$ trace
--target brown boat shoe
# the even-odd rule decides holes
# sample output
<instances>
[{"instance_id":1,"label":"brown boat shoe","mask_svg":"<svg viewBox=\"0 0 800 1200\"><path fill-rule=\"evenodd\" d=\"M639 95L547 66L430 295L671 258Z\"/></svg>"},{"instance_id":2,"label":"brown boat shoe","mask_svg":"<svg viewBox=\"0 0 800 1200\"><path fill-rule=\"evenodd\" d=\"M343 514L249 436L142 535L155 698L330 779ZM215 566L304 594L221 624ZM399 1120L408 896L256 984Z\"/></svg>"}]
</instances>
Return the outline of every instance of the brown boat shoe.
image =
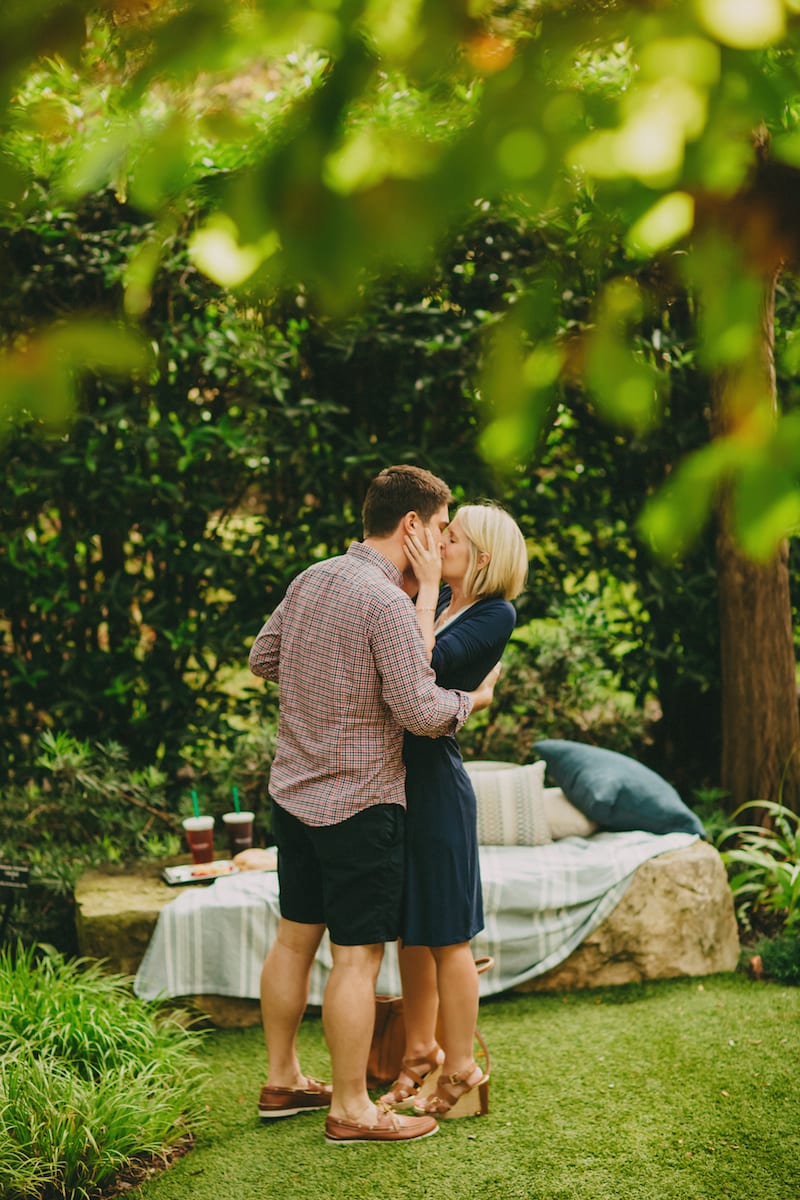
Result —
<instances>
[{"instance_id":1,"label":"brown boat shoe","mask_svg":"<svg viewBox=\"0 0 800 1200\"><path fill-rule=\"evenodd\" d=\"M327 1115L325 1126L325 1138L328 1143L334 1145L343 1145L367 1142L396 1142L422 1138L430 1136L438 1131L438 1124L434 1117L427 1116L403 1117L379 1103L376 1122L368 1125Z\"/></svg>"},{"instance_id":2,"label":"brown boat shoe","mask_svg":"<svg viewBox=\"0 0 800 1200\"><path fill-rule=\"evenodd\" d=\"M308 1076L304 1088L288 1088L265 1085L261 1088L258 1107L259 1117L263 1120L281 1118L319 1110L329 1107L331 1102L331 1087Z\"/></svg>"}]
</instances>

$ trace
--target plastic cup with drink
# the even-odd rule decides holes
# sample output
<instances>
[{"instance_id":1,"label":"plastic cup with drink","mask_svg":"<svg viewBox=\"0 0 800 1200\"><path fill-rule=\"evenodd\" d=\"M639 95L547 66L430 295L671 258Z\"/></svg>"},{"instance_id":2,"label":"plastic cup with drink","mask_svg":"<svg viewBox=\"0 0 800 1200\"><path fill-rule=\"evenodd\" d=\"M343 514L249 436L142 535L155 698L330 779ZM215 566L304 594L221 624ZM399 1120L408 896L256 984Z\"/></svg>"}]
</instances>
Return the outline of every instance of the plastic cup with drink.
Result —
<instances>
[{"instance_id":1,"label":"plastic cup with drink","mask_svg":"<svg viewBox=\"0 0 800 1200\"><path fill-rule=\"evenodd\" d=\"M213 816L195 815L184 819L182 824L194 864L208 863L214 861L214 826L215 822Z\"/></svg>"},{"instance_id":2,"label":"plastic cup with drink","mask_svg":"<svg viewBox=\"0 0 800 1200\"><path fill-rule=\"evenodd\" d=\"M223 814L222 819L225 826L228 842L229 853L231 858L241 851L252 847L253 841L253 829L254 813L250 811L230 811Z\"/></svg>"}]
</instances>

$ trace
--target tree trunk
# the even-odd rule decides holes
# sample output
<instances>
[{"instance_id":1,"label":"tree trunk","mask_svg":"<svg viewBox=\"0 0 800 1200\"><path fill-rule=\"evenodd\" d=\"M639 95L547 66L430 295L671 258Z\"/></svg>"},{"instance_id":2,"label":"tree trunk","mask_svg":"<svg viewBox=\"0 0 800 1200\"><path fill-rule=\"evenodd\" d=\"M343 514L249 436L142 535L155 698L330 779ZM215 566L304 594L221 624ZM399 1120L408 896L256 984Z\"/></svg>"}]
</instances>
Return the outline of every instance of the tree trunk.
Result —
<instances>
[{"instance_id":1,"label":"tree trunk","mask_svg":"<svg viewBox=\"0 0 800 1200\"><path fill-rule=\"evenodd\" d=\"M788 545L785 541L767 564L753 562L740 553L732 537L731 494L727 489L720 498L717 543L717 567L720 619L722 760L721 783L729 791L732 807L758 798L779 801L800 812L800 734L788 567ZM768 401L776 414L777 404L774 362L774 303L777 269L765 287L761 342L758 355L742 370L719 373L712 382L712 420L715 436L725 435L744 419L749 407Z\"/></svg>"}]
</instances>

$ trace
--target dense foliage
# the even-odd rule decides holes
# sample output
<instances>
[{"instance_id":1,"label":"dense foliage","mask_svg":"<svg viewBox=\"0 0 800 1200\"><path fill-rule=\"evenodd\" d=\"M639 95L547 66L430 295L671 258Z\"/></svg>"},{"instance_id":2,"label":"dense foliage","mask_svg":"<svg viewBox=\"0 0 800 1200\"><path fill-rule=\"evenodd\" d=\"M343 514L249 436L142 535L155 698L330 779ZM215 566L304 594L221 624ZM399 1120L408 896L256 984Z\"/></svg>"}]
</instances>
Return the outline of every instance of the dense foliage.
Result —
<instances>
[{"instance_id":1,"label":"dense foliage","mask_svg":"<svg viewBox=\"0 0 800 1200\"><path fill-rule=\"evenodd\" d=\"M173 794L177 771L193 741L230 742L257 703L244 669L248 643L294 573L318 556L339 551L359 532L359 506L368 478L389 461L418 460L448 478L466 499L489 495L507 502L529 536L533 560L529 588L520 603L521 621L560 610L566 593L586 593L609 608L603 661L641 706L654 687L666 716L662 743L682 755L696 728L691 715L700 704L714 710L715 621L696 622L697 610L714 605L713 579L707 558L680 570L653 564L632 531L641 496L656 488L683 447L706 436L695 405L679 405L695 385L688 345L672 311L654 313L648 335L674 379L671 436L628 438L604 430L579 388L565 395L532 469L499 479L487 469L478 445L486 420L472 388L484 354L480 335L510 298L553 284L554 267L572 298L564 313L565 328L587 322L597 277L575 258L573 229L543 231L510 212L490 210L444 245L437 273L420 280L385 279L360 314L335 322L317 312L301 288L272 302L238 303L192 268L179 237L158 276L147 324L153 362L132 382L94 374L81 385L78 415L69 426L44 437L34 424L19 424L0 448L9 499L1 518L0 580L6 618L2 721L4 768L13 774L31 763L41 729L67 730L80 740L122 742L135 766L165 769ZM45 209L0 241L0 253L10 284L3 323L20 334L74 303L118 314L125 264L151 230L143 217L105 193L71 213ZM705 737L700 765L709 768L714 744Z\"/></svg>"},{"instance_id":2,"label":"dense foliage","mask_svg":"<svg viewBox=\"0 0 800 1200\"><path fill-rule=\"evenodd\" d=\"M740 18L733 31L708 6L686 3L646 15L624 3L487 6L425 5L392 24L374 5L320 17L315 6L211 4L172 0L106 16L78 0L38 2L35 21L6 14L12 52L0 71L5 192L0 197L0 265L9 284L0 305L5 352L2 400L15 422L0 451L6 484L0 532L3 655L0 742L6 772L23 778L43 728L126 745L134 767L163 769L172 801L193 743L226 745L265 702L242 670L248 642L296 569L357 535L359 502L370 474L390 460L413 458L442 473L469 497L485 493L507 501L529 535L534 567L520 616L543 619L574 594L603 604L617 643L601 660L640 709L653 691L662 714L652 754L667 773L714 781L719 707L717 597L705 513L721 470L749 472L750 513L771 545L790 467L774 470L775 438L709 438L710 374L747 363L757 281L711 238L707 194L753 199L750 131L762 117L791 183L794 59L767 47L793 44L775 0L772 23ZM635 529L642 503L667 482L684 481L686 504L655 509L664 544L696 547L687 558L655 563ZM796 354L781 362L781 388L791 409ZM677 243L691 227L682 187L697 195L695 243ZM792 328L795 305L789 286L778 297L784 330ZM655 158L637 160L630 148L655 131L673 140L645 138ZM680 463L696 451L702 464L691 488ZM757 180L764 203L778 194L769 177Z\"/></svg>"},{"instance_id":3,"label":"dense foliage","mask_svg":"<svg viewBox=\"0 0 800 1200\"><path fill-rule=\"evenodd\" d=\"M255 554L254 533L239 518L253 477L252 462L262 459L266 423L281 405L292 355L288 344L269 354L246 316L225 307L224 298L188 265L178 246L174 266L162 276L163 291L152 315L153 359L149 371L131 382L93 375L82 387L80 411L71 427L43 438L29 423L18 427L2 448L7 500L3 513L2 591L7 620L3 743L13 765L21 738L37 727L37 713L47 713L49 722L78 735L124 740L138 764L153 762L192 726L218 727L226 709L218 673L243 654L242 627L282 569L267 553ZM46 212L6 238L2 256L12 284L2 316L23 332L48 312L61 313L68 305L93 306L113 317L120 305L119 279L132 249L148 231L107 195L89 203L78 214Z\"/></svg>"},{"instance_id":4,"label":"dense foliage","mask_svg":"<svg viewBox=\"0 0 800 1200\"><path fill-rule=\"evenodd\" d=\"M138 1160L162 1153L190 1136L203 1119L197 1088L206 1073L192 1052L198 1036L130 995L126 980L105 974L95 965L66 962L54 953L39 958L31 951L13 953L0 951L0 1195L18 1200L88 1200L107 1188Z\"/></svg>"},{"instance_id":5,"label":"dense foliage","mask_svg":"<svg viewBox=\"0 0 800 1200\"><path fill-rule=\"evenodd\" d=\"M623 234L626 260L602 281L578 356L565 344L557 307L508 309L503 316L500 354L483 385L498 407L485 448L495 461L525 460L559 385L579 373L604 420L637 433L661 417L664 393L637 341L642 313L651 303L653 282L636 278L639 265L649 263L688 286L700 302L697 330L703 370L736 372L749 379L753 424L747 439L718 430L713 444L672 475L666 503L651 508L646 532L666 553L692 540L712 507L718 482L731 481L737 534L752 552L766 557L797 519L793 469L795 422L770 419L771 396L756 374L764 285L777 266L792 261L796 247L798 28L794 1L683 0L666 6L580 0L368 3L320 9L317 3L165 0L102 11L90 0L38 0L32 9L4 13L0 29L10 50L0 69L0 128L6 180L0 199L11 224L29 213L31 178L43 177L72 201L109 187L153 218L154 230L125 275L125 314L135 320L146 311L159 260L168 255L171 236L200 191L210 201L192 241L193 261L226 286L248 282L266 297L302 278L327 312L351 311L361 304L365 275L401 269L428 270L442 236L477 204L513 195L540 223L571 219L587 191L598 198L597 220L581 215L580 255L588 262L617 230ZM4 381L3 402L11 412L32 408L51 419L70 407L70 326L55 343L49 335L13 347ZM115 357L110 344L95 355Z\"/></svg>"}]
</instances>

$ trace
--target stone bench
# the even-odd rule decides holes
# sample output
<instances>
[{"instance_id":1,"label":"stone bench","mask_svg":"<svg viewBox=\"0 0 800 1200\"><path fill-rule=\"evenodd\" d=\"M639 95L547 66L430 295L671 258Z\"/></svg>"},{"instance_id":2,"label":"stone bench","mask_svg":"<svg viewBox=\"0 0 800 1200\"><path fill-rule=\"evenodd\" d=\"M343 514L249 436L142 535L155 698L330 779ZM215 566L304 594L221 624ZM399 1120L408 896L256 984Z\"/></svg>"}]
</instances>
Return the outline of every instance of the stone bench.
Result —
<instances>
[{"instance_id":1,"label":"stone bench","mask_svg":"<svg viewBox=\"0 0 800 1200\"><path fill-rule=\"evenodd\" d=\"M682 976L700 976L735 970L739 956L738 933L725 869L717 851L705 842L697 842L686 848L666 853L642 863L618 905L567 959L546 974L523 983L515 990L523 992L571 990ZM177 891L160 880L160 865L132 869L87 870L76 887L77 932L81 954L105 960L109 970L131 975L136 973L162 908L174 898ZM219 1027L242 1027L260 1022L258 1001L205 995L182 999Z\"/></svg>"},{"instance_id":2,"label":"stone bench","mask_svg":"<svg viewBox=\"0 0 800 1200\"><path fill-rule=\"evenodd\" d=\"M176 898L179 889L166 885L161 878L162 863L126 868L91 869L82 875L75 889L77 939L80 953L85 956L104 960L107 971L134 976L141 962L162 908ZM175 1003L196 1011L217 1027L232 1028L253 1026L260 1023L260 1004L252 999L208 996L182 998ZM187 858L169 859L169 865L191 861Z\"/></svg>"}]
</instances>

